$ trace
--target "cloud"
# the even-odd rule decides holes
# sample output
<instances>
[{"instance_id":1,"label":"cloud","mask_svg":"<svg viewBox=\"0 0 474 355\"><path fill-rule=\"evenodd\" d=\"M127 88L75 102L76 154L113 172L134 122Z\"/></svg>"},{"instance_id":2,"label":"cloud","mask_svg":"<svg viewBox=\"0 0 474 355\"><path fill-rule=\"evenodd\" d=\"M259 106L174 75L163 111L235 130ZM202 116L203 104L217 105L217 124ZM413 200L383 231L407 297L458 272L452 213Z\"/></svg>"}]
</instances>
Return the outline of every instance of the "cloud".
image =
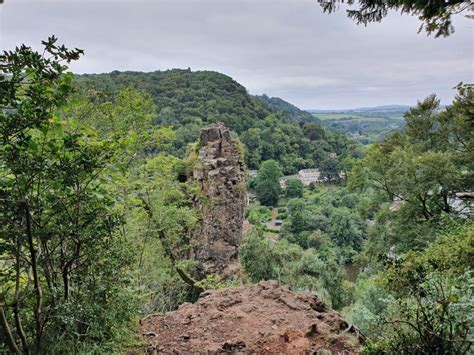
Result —
<instances>
[{"instance_id":1,"label":"cloud","mask_svg":"<svg viewBox=\"0 0 474 355\"><path fill-rule=\"evenodd\" d=\"M460 16L455 20L456 33L448 38L434 39L418 33L419 21L414 17L392 14L382 22L365 27L356 25L341 11L332 15L323 14L315 0L96 0L17 0L5 2L0 8L0 48L11 48L21 43L38 46L41 40L54 33L68 46L83 48L86 52L85 57L71 67L76 72L108 72L114 70L133 70L148 71L190 67L194 70L215 70L229 75L247 87L251 93L279 96L303 108L339 108L393 103L412 104L433 92L438 93L444 103L449 103L454 93L452 89L459 81L473 81L473 44L472 29L474 22Z\"/></svg>"}]
</instances>

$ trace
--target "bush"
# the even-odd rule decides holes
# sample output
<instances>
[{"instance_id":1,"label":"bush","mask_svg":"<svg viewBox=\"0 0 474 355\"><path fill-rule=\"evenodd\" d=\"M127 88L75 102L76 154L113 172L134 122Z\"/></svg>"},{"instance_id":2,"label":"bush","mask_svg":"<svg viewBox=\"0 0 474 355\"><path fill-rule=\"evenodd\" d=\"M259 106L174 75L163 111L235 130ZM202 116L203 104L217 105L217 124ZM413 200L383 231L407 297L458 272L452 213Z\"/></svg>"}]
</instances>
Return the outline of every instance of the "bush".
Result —
<instances>
[{"instance_id":1,"label":"bush","mask_svg":"<svg viewBox=\"0 0 474 355\"><path fill-rule=\"evenodd\" d=\"M472 332L474 301L474 278L472 273L474 256L474 237L472 222L464 226L451 226L447 235L440 236L436 242L422 252L410 252L393 261L386 272L380 273L370 281L361 280L359 287L365 283L363 292L359 297L359 304L354 304L351 319L371 336L376 344L367 350L370 353L431 354L464 354L469 352L473 345Z\"/></svg>"},{"instance_id":2,"label":"bush","mask_svg":"<svg viewBox=\"0 0 474 355\"><path fill-rule=\"evenodd\" d=\"M286 181L285 195L286 197L291 198L303 198L304 188L303 182L299 179L290 179Z\"/></svg>"}]
</instances>

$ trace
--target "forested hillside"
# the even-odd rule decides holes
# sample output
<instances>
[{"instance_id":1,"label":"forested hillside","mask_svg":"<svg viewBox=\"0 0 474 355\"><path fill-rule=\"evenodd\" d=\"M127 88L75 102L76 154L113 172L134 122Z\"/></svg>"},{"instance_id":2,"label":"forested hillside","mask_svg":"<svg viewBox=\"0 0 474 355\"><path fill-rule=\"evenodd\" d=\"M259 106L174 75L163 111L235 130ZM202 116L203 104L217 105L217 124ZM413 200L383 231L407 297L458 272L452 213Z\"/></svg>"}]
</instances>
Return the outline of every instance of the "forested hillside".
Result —
<instances>
[{"instance_id":1,"label":"forested hillside","mask_svg":"<svg viewBox=\"0 0 474 355\"><path fill-rule=\"evenodd\" d=\"M264 94L256 97L263 102L276 111L283 112L287 114L288 118L296 122L313 122L317 120L308 112L302 110L290 103L280 98L276 97L270 97Z\"/></svg>"},{"instance_id":2,"label":"forested hillside","mask_svg":"<svg viewBox=\"0 0 474 355\"><path fill-rule=\"evenodd\" d=\"M328 153L336 153L339 163L347 156L351 154L350 144L343 135L322 129L319 124L298 122L294 121L296 117L285 108L269 106L259 98L249 95L245 88L229 77L216 72L183 70L176 69L146 73L134 72L115 72L104 74L81 75L75 78L81 87L90 93L100 91L100 95L113 99L120 88L130 86L149 95L156 106L157 114L152 123L159 126L172 127L176 133L176 139L173 144L176 153L181 156L185 155L187 145L197 139L200 128L210 123L222 122L239 136L247 149L246 161L250 169L257 169L262 161L274 159L280 162L285 173L291 174L303 168L322 167L330 170L338 169L328 157Z\"/></svg>"},{"instance_id":3,"label":"forested hillside","mask_svg":"<svg viewBox=\"0 0 474 355\"><path fill-rule=\"evenodd\" d=\"M370 108L363 108L348 110L332 110L328 111L320 110L310 110L316 120L324 127L350 135L359 142L363 144L369 144L383 140L396 130L400 130L405 124L403 117L410 107L397 105L389 105Z\"/></svg>"},{"instance_id":4,"label":"forested hillside","mask_svg":"<svg viewBox=\"0 0 474 355\"><path fill-rule=\"evenodd\" d=\"M299 180L288 181L286 190L280 188L278 162L263 163L252 185L259 200L248 207L248 218L253 227L244 240L241 250L241 260L248 276L254 281L277 278L295 289L308 289L317 293L328 303L338 309L370 339L367 353L412 354L464 354L472 352L473 308L474 232L472 220L474 209L473 143L474 89L472 85L458 85L456 100L444 110L439 109L439 101L433 94L405 113L405 129L370 147L363 158L352 160L346 184L311 184L307 190ZM268 194L272 194L273 200L268 204Z\"/></svg>"},{"instance_id":5,"label":"forested hillside","mask_svg":"<svg viewBox=\"0 0 474 355\"><path fill-rule=\"evenodd\" d=\"M438 97L431 95L404 114L405 128L365 149L315 123L296 123L248 94L242 86L222 74L181 70L150 73L117 73L81 76L75 80L67 65L83 56L83 50L69 50L50 37L42 54L24 45L1 54L0 111L0 353L60 354L65 353L120 353L143 348L148 336L158 345L160 337L171 329L188 329L198 324L194 318L210 301L215 313L201 324L218 325L226 320L247 320L246 342L258 344L259 337L267 336L269 345L295 343L302 349L331 350L350 333L363 340L368 354L470 354L473 348L474 250L473 200L474 196L474 85L458 84L455 100L441 111ZM306 166L317 166L326 177L305 185L300 177L292 177L282 189L280 176ZM198 325L195 333L182 332L170 340L177 349L199 349L199 341L212 342L195 336L204 330ZM162 323L145 322L146 334L139 334L138 320L152 314L174 311L175 328ZM266 309L269 331L250 328L259 309ZM245 343L220 339L219 349L244 349ZM257 175L246 184L244 154L250 167L258 167ZM201 127L219 120L233 128L233 137L224 126L215 125L197 137ZM282 304L285 316L275 318L272 309ZM201 268L212 259L225 264L215 268ZM290 312L298 329L284 321ZM263 280L276 280L251 288L247 286ZM240 286L235 289L212 293L205 291ZM300 297L292 291L306 291L313 294ZM328 308L339 311L351 325ZM224 295L209 301L209 294ZM228 274L218 271L232 265ZM231 336L234 327L225 324ZM183 305L198 300L197 306Z\"/></svg>"}]
</instances>

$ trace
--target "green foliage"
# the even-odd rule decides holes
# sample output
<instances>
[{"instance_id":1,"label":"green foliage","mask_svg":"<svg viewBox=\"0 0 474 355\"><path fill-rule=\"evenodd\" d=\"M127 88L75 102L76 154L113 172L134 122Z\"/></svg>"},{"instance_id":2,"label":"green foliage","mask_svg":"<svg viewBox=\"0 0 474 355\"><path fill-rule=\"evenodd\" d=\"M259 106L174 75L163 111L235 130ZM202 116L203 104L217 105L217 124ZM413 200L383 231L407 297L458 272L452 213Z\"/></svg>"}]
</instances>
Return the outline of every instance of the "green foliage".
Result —
<instances>
[{"instance_id":1,"label":"green foliage","mask_svg":"<svg viewBox=\"0 0 474 355\"><path fill-rule=\"evenodd\" d=\"M357 160L362 154L340 135L328 132L315 122L291 122L289 118L306 121L295 108L273 99L274 111L259 98L251 97L241 85L221 74L178 70L150 73L115 73L80 77L74 93L72 76L63 63L77 59L82 52L57 46L55 37L45 42L45 57L24 46L0 56L3 74L0 78L0 318L0 351L16 353L115 352L131 340L136 316L175 310L181 303L195 299L195 289L229 288L237 283L209 275L192 287L182 274L192 274L196 263L191 259L189 234L199 217L189 196L200 196L199 187L185 181L196 161L196 145L191 145L202 126L219 120L227 124L245 145L249 166L260 170L251 184L263 206L256 202L248 208L247 217L254 227L243 239L239 257L249 281L276 279L294 289L317 292L328 304L343 311L371 340L368 352L403 353L464 353L472 350L474 240L472 222L452 202L457 193L474 189L472 169L474 93L473 85L459 85L456 100L441 113L436 96L428 98L406 113L406 129L369 148L363 160ZM285 196L280 196L280 177L304 167L318 166L326 180L340 182L340 170L349 170L347 186L325 184L304 191L301 181L288 179ZM344 265L355 259L366 266L355 286L346 280ZM262 224L272 219L271 206L278 206L278 218L285 221L278 238ZM191 158L181 159L187 150Z\"/></svg>"},{"instance_id":2,"label":"green foliage","mask_svg":"<svg viewBox=\"0 0 474 355\"><path fill-rule=\"evenodd\" d=\"M430 219L438 215L442 212L452 212L448 200L453 197L453 192L472 187L472 172L466 175L468 160L466 154L467 150L472 144L472 138L466 136L460 143L457 137L459 127L452 124L457 120L446 119L445 114L437 113L439 101L432 95L406 114L407 126L406 132L395 135L390 139L373 147L367 154L366 164L371 174L370 178L376 187L384 191L391 197L397 196L408 202L411 206L416 207L414 218ZM464 117L458 124L467 125L468 118ZM470 103L467 99L464 105L473 107L472 96ZM472 88L466 87L466 93L472 92Z\"/></svg>"},{"instance_id":3,"label":"green foliage","mask_svg":"<svg viewBox=\"0 0 474 355\"><path fill-rule=\"evenodd\" d=\"M187 196L195 187L186 183L182 183L178 181L179 170L182 164L180 159L164 153L160 153L156 155L144 158L134 169L130 169L123 186L119 186L124 193L124 201L123 205L126 222L124 233L133 237L135 247L140 256L137 265L138 279L137 281L143 295L143 313L147 314L159 311L169 311L174 309L181 303L187 300L190 295L189 287L180 280L175 268L180 267L187 271L192 270L192 265L187 257L189 246L187 238L190 230L194 225L197 219L196 213L188 200Z\"/></svg>"},{"instance_id":4,"label":"green foliage","mask_svg":"<svg viewBox=\"0 0 474 355\"><path fill-rule=\"evenodd\" d=\"M278 112L282 112L286 113L289 119L298 122L310 122L313 120L313 116L308 112L301 110L295 106L279 98L275 97L271 98L264 94L260 96L255 97L260 100L273 109Z\"/></svg>"},{"instance_id":5,"label":"green foliage","mask_svg":"<svg viewBox=\"0 0 474 355\"><path fill-rule=\"evenodd\" d=\"M104 101L94 92L79 98L82 105L69 113L83 118L82 124L90 124L106 139L113 140L121 150L109 172L114 182L113 191L117 199L117 208L124 221L121 231L131 242L138 255L134 268L136 294L140 297L142 314L174 310L180 303L187 301L194 297L188 284L184 283L177 272L177 267L190 273L195 265L188 258L189 245L187 237L197 218L187 195L197 192L193 185L179 181L189 173L190 167L188 163L170 154L173 150L176 134L170 127L152 126L156 112L156 108L149 95L126 86L119 91L111 103L108 98Z\"/></svg>"},{"instance_id":6,"label":"green foliage","mask_svg":"<svg viewBox=\"0 0 474 355\"><path fill-rule=\"evenodd\" d=\"M69 99L72 92L72 75L61 62L69 62L78 58L82 51L70 50L56 44L54 36L44 43L46 55L41 55L24 46L0 56L3 72L7 75L1 78L0 147L0 162L1 234L0 253L4 261L1 270L0 305L3 328L2 336L12 352L42 352L52 348L59 351L58 334L62 334L63 344L120 342L136 311L136 298L132 291L131 265L135 256L127 240L118 232L123 220L117 211L107 170L114 159L115 142L100 139L93 130L78 125L77 121L62 119L62 112L69 110Z\"/></svg>"},{"instance_id":7,"label":"green foliage","mask_svg":"<svg viewBox=\"0 0 474 355\"><path fill-rule=\"evenodd\" d=\"M370 266L361 274L357 283L356 302L344 311L350 320L355 323L373 342L373 346L368 349L369 353L462 353L472 345L472 318L474 307L472 300L473 287L472 280L474 241L473 243L473 226L471 222L464 224L450 223L432 245L422 252L409 252L395 260L389 262L387 270L378 271Z\"/></svg>"},{"instance_id":8,"label":"green foliage","mask_svg":"<svg viewBox=\"0 0 474 355\"><path fill-rule=\"evenodd\" d=\"M304 290L317 292L323 300L338 310L351 302L351 288L344 278L344 272L337 260L329 253L314 249L305 250L295 244L289 243L285 240L279 242L275 242L264 237L263 232L259 229L255 229L245 236L240 249L240 260L250 281L257 282L263 280L276 279L295 290Z\"/></svg>"},{"instance_id":9,"label":"green foliage","mask_svg":"<svg viewBox=\"0 0 474 355\"><path fill-rule=\"evenodd\" d=\"M405 210L411 213L404 213L414 221L437 219L443 213L456 213L450 205L449 201L453 198L456 191L472 188L472 173L468 169L469 161L466 156L466 149L471 143L468 139L460 145L457 138L456 127L446 121L444 114L437 114L438 102L435 97L430 97L407 113L407 133L394 135L391 139L373 147L368 153L365 162L366 172L365 176L374 187L385 192L390 198L397 197L404 201L401 214ZM358 174L359 178L364 178L361 170Z\"/></svg>"},{"instance_id":10,"label":"green foliage","mask_svg":"<svg viewBox=\"0 0 474 355\"><path fill-rule=\"evenodd\" d=\"M82 75L76 79L85 86L103 90L111 95L121 88L131 85L141 91L149 93L157 106L157 114L156 123L166 126L207 123L216 122L222 122L228 127L235 131L240 132L251 127L254 120L258 120L266 116L270 111L258 100L248 95L245 88L227 76L215 72L182 70L175 69L171 71L146 73L134 72L113 72L109 74L94 74Z\"/></svg>"},{"instance_id":11,"label":"green foliage","mask_svg":"<svg viewBox=\"0 0 474 355\"><path fill-rule=\"evenodd\" d=\"M341 178L340 174L342 170L342 167L340 163L337 159L330 158L326 156L320 162L319 167L321 172L321 176L327 181L333 181L338 182Z\"/></svg>"},{"instance_id":12,"label":"green foliage","mask_svg":"<svg viewBox=\"0 0 474 355\"><path fill-rule=\"evenodd\" d=\"M358 225L357 217L354 217L351 211L347 207L334 208L329 218L329 226L328 232L335 244L341 247L349 247L354 250L360 251L362 246L362 241L364 237L364 232L360 225Z\"/></svg>"},{"instance_id":13,"label":"green foliage","mask_svg":"<svg viewBox=\"0 0 474 355\"><path fill-rule=\"evenodd\" d=\"M358 0L358 9L351 9L347 10L347 15L357 23L366 25L371 22L379 22L388 14L390 10L400 11L405 14L416 15L422 23L420 30L424 29L429 34L434 33L436 37L443 36L448 36L454 32L451 15L453 15L466 10L471 11L470 3L462 0L456 0L448 2L442 1L424 1L402 0L383 1L365 0ZM339 0L332 0L328 1L322 0L318 0L324 11L329 13L333 12L338 8ZM354 4L355 1L351 1L350 5Z\"/></svg>"},{"instance_id":14,"label":"green foliage","mask_svg":"<svg viewBox=\"0 0 474 355\"><path fill-rule=\"evenodd\" d=\"M207 277L202 280L200 280L197 284L205 290L216 289L220 289L239 286L239 280L235 279L222 280L222 279L219 275L215 275L211 274L206 276Z\"/></svg>"},{"instance_id":15,"label":"green foliage","mask_svg":"<svg viewBox=\"0 0 474 355\"><path fill-rule=\"evenodd\" d=\"M255 186L255 190L258 198L260 202L264 205L269 206L273 206L277 204L280 193L281 192L280 181L279 181L282 174L281 168L277 162L273 160L269 160L264 162L263 162L257 174Z\"/></svg>"},{"instance_id":16,"label":"green foliage","mask_svg":"<svg viewBox=\"0 0 474 355\"><path fill-rule=\"evenodd\" d=\"M381 209L376 216L377 223L369 232L369 239L365 247L365 253L369 259L378 259L392 247L398 252L405 252L412 249L419 250L426 247L432 242L439 227L447 219L465 217L466 209L462 210L453 203L456 192L473 190L472 165L469 152L473 144L472 136L462 132L472 130L472 121L468 117L474 106L472 85L458 86L458 95L452 106L448 106L446 111L439 113L439 102L434 95L420 102L418 106L407 112L406 116L407 124L406 131L395 134L384 142L375 145L369 149L364 160L354 165L349 177L348 185L354 190L365 191L373 190L380 192L375 200L379 205L386 200L390 205Z\"/></svg>"},{"instance_id":17,"label":"green foliage","mask_svg":"<svg viewBox=\"0 0 474 355\"><path fill-rule=\"evenodd\" d=\"M258 229L253 229L251 233L247 234L244 238L241 245L239 257L242 265L244 266L246 274L251 282L258 282L262 280L269 280L275 278L275 274L274 265L275 261L270 244L271 242L264 237L262 231Z\"/></svg>"},{"instance_id":18,"label":"green foliage","mask_svg":"<svg viewBox=\"0 0 474 355\"><path fill-rule=\"evenodd\" d=\"M352 191L362 191L372 197L357 208L374 219L363 252L358 258L368 263L366 271L360 275L357 284L356 302L344 311L348 316L372 341L371 346L367 348L367 353L468 353L472 351L473 293L473 234L472 223L467 219L466 210L460 208L462 202L454 199L457 192L472 190L472 134L472 111L474 106L472 85L459 85L458 95L452 105L440 113L439 102L434 95L420 102L406 114L406 129L371 147L364 160L353 164L348 183Z\"/></svg>"},{"instance_id":19,"label":"green foliage","mask_svg":"<svg viewBox=\"0 0 474 355\"><path fill-rule=\"evenodd\" d=\"M455 226L447 233L438 238L436 242L422 253L409 252L390 266L380 279L381 284L395 299L396 311L384 315L387 328L385 335L379 334L380 347L387 351L403 353L431 353L435 354L458 353L469 353L474 343L472 324L474 315L474 280L472 272L474 264L474 230L472 222L465 225Z\"/></svg>"},{"instance_id":20,"label":"green foliage","mask_svg":"<svg viewBox=\"0 0 474 355\"><path fill-rule=\"evenodd\" d=\"M383 110L371 112L358 112L354 114L350 112L344 113L340 113L314 114L315 119L320 119L323 127L334 131L349 134L352 139L364 145L369 145L384 139L395 131L402 129L405 124L402 116L408 109L400 109L398 110ZM360 157L362 147L359 147L357 154Z\"/></svg>"},{"instance_id":21,"label":"green foliage","mask_svg":"<svg viewBox=\"0 0 474 355\"><path fill-rule=\"evenodd\" d=\"M271 220L271 211L269 208L262 206L257 202L250 205L248 207L246 211L246 216L250 223L254 225L258 226L270 220Z\"/></svg>"},{"instance_id":22,"label":"green foliage","mask_svg":"<svg viewBox=\"0 0 474 355\"><path fill-rule=\"evenodd\" d=\"M319 235L319 238L327 239L332 245L338 249L338 254L343 260L350 261L355 254L362 249L362 243L366 237L367 231L366 221L362 215L357 211L362 201L361 195L353 194L349 194L344 188L340 187L330 190L324 187L318 192L309 194L301 199L295 199L289 200L287 205L288 213L287 221L283 228L283 237L294 243L306 248L319 243L316 239L315 235Z\"/></svg>"},{"instance_id":23,"label":"green foliage","mask_svg":"<svg viewBox=\"0 0 474 355\"><path fill-rule=\"evenodd\" d=\"M326 137L326 133L322 126L317 123L313 122L309 123L307 123L303 126L303 130L305 137L306 137L311 141L315 141L324 140Z\"/></svg>"},{"instance_id":24,"label":"green foliage","mask_svg":"<svg viewBox=\"0 0 474 355\"><path fill-rule=\"evenodd\" d=\"M0 276L0 316L2 324L0 339L13 352L116 352L126 342L134 341L135 328L132 322L141 314L174 310L182 302L191 300L195 295L176 271L192 272L194 264L189 258L189 232L198 218L188 196L198 194L196 187L179 178L188 173L190 168L185 161L171 155L177 135L170 127L151 126L156 114L156 107L148 94L127 86L112 97L105 97L94 91L74 93L71 74L57 60L74 60L80 52L57 47L54 38L45 43L47 51L52 57L48 59L24 46L1 57L7 75L0 81L2 108L0 115L0 133L2 137L0 148L0 193L1 203ZM216 288L225 284L216 282Z\"/></svg>"},{"instance_id":25,"label":"green foliage","mask_svg":"<svg viewBox=\"0 0 474 355\"><path fill-rule=\"evenodd\" d=\"M299 198L303 197L304 190L304 186L302 181L298 179L289 179L286 181L285 194L287 198Z\"/></svg>"},{"instance_id":26,"label":"green foliage","mask_svg":"<svg viewBox=\"0 0 474 355\"><path fill-rule=\"evenodd\" d=\"M239 136L246 149L245 158L249 169L258 169L262 162L273 159L279 162L285 174L294 173L300 169L318 166L328 153L335 152L340 159L347 155L351 155L351 151L344 136L327 132L316 123L311 123L301 129L300 124L291 119L305 119L300 115L296 115L279 106L273 109L259 98L249 95L244 87L225 75L214 72L182 70L171 70L163 72L142 73L136 72L113 72L109 74L101 74L83 75L76 77L78 85L82 90L99 91L111 102L120 89L131 86L139 91L148 93L156 106L155 124L164 127L172 127L176 132L176 138L173 143L173 153L181 157L185 155L187 145L197 140L200 128L214 122L222 122Z\"/></svg>"},{"instance_id":27,"label":"green foliage","mask_svg":"<svg viewBox=\"0 0 474 355\"><path fill-rule=\"evenodd\" d=\"M142 314L174 310L181 303L190 300L193 296L189 286L183 282L177 272L177 268L190 273L195 265L188 258L189 243L188 238L189 232L198 218L187 196L197 192L193 185L185 182L180 182L180 176L188 174L190 168L186 162L168 153L176 138L175 132L167 127L151 126L156 109L148 95L129 87L119 91L113 106L107 101L100 105L95 105L95 114L89 109L89 117L98 131L114 119L120 121L119 117L130 117L134 124L114 124L113 129L103 132L105 136L115 140L122 149L120 159L114 166L113 175L116 182L114 190L120 201L119 207L125 221L121 231L131 239L139 257L135 265L136 284L142 303Z\"/></svg>"},{"instance_id":28,"label":"green foliage","mask_svg":"<svg viewBox=\"0 0 474 355\"><path fill-rule=\"evenodd\" d=\"M288 202L287 206L288 212L288 223L284 228L293 234L293 235L297 235L304 231L308 229L307 223L310 216L309 212L306 208L304 200L300 199L293 199ZM301 242L297 244L305 244Z\"/></svg>"},{"instance_id":29,"label":"green foliage","mask_svg":"<svg viewBox=\"0 0 474 355\"><path fill-rule=\"evenodd\" d=\"M406 129L371 147L363 160L344 159L344 166L351 169L347 188L321 185L317 191L307 192L299 199L280 199L278 206L286 206L288 215L281 233L282 240L266 239L261 231L254 231L246 236L241 252L242 266L252 282L273 277L295 289L305 289L317 292L335 307L341 308L350 320L355 323L370 340L366 351L370 353L468 353L472 350L473 294L472 280L473 260L472 223L466 221L466 209L461 210L452 202L457 192L472 190L472 132L473 90L471 85L460 85L458 95L452 105L440 113L438 101L433 95L406 113ZM351 284L344 280L343 263L352 260L363 261L365 268L358 278L354 293Z\"/></svg>"}]
</instances>

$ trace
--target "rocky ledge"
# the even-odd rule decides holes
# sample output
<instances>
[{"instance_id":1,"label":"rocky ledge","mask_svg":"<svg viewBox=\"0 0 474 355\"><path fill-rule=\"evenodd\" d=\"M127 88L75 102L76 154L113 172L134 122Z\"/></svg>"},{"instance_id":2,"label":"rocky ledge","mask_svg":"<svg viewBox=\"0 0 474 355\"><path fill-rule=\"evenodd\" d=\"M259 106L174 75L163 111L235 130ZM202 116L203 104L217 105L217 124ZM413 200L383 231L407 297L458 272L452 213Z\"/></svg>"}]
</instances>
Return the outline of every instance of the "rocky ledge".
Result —
<instances>
[{"instance_id":1,"label":"rocky ledge","mask_svg":"<svg viewBox=\"0 0 474 355\"><path fill-rule=\"evenodd\" d=\"M141 321L141 331L149 343L148 354L165 353L264 353L297 354L359 354L364 341L363 337L354 326L349 325L338 313L330 309L314 294L305 292L293 292L284 287L279 286L276 281L265 281L253 286L224 289L204 292L195 304L182 304L177 311L149 316Z\"/></svg>"}]
</instances>

